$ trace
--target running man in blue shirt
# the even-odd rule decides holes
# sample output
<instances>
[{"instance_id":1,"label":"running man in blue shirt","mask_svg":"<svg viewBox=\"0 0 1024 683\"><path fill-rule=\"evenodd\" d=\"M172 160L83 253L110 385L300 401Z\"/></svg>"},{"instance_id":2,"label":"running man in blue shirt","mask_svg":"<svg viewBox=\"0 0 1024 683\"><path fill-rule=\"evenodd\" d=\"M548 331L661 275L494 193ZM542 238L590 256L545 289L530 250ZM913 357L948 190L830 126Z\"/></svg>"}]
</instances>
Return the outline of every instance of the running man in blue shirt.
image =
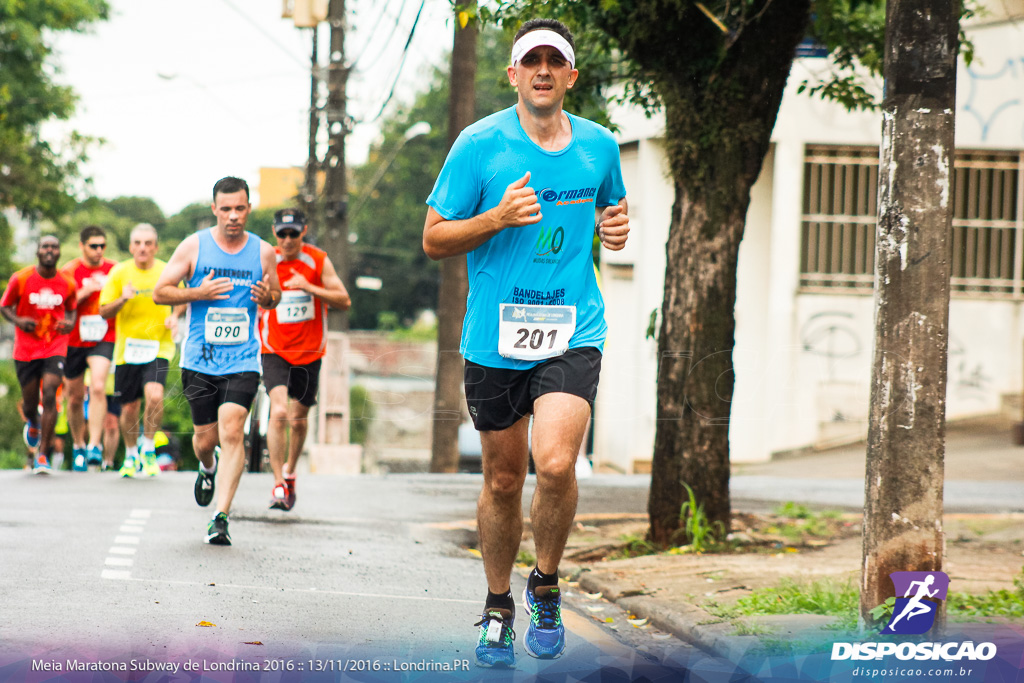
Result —
<instances>
[{"instance_id":1,"label":"running man in blue shirt","mask_svg":"<svg viewBox=\"0 0 1024 683\"><path fill-rule=\"evenodd\" d=\"M521 499L528 465L528 427L533 414L532 451L538 480L530 512L538 560L529 577L523 600L530 620L524 641L528 654L541 658L558 658L565 648L557 570L574 517L578 495L574 468L596 392L606 329L603 300L596 281L592 257L594 230L605 247L616 251L625 247L629 226L617 144L609 130L563 111L564 97L578 77L572 33L560 22L539 18L525 23L516 35L507 72L510 84L518 89L518 104L465 128L453 146L429 198L423 238L424 250L433 260L467 254L469 291L461 348L466 361L465 386L469 411L482 438L484 484L478 503L478 529L488 587L476 656L481 667L514 667L513 629L515 607L509 580L523 530Z\"/></svg>"},{"instance_id":2,"label":"running man in blue shirt","mask_svg":"<svg viewBox=\"0 0 1024 683\"><path fill-rule=\"evenodd\" d=\"M226 177L214 184L212 209L217 225L188 237L177 247L155 287L153 300L162 304L187 304L186 334L181 351L182 385L191 410L194 426L193 446L200 463L194 493L197 504L205 507L212 501L215 488L219 491L215 514L208 526L205 542L217 545L232 545L228 529L228 515L245 463L243 427L249 410L258 390L260 365L257 305L271 310L282 300L273 246L244 229L251 209L248 184L240 178ZM177 286L184 280L187 288Z\"/></svg>"}]
</instances>

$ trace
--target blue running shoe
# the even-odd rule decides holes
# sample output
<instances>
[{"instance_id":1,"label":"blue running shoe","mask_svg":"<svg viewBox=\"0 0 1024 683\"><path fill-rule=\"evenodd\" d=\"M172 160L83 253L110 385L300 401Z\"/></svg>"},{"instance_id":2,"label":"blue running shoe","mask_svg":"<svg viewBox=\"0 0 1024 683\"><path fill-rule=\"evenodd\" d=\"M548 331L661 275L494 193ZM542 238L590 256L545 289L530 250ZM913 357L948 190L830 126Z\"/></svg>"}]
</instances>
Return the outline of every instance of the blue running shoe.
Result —
<instances>
[{"instance_id":1,"label":"blue running shoe","mask_svg":"<svg viewBox=\"0 0 1024 683\"><path fill-rule=\"evenodd\" d=\"M44 454L37 454L34 458L33 473L39 475L47 475L51 474L52 470L49 460Z\"/></svg>"},{"instance_id":2,"label":"blue running shoe","mask_svg":"<svg viewBox=\"0 0 1024 683\"><path fill-rule=\"evenodd\" d=\"M98 467L102 465L102 449L98 446L89 446L86 451L86 461L88 466L96 466Z\"/></svg>"},{"instance_id":3,"label":"blue running shoe","mask_svg":"<svg viewBox=\"0 0 1024 683\"><path fill-rule=\"evenodd\" d=\"M76 472L84 472L88 470L88 467L86 457L86 448L73 448L72 470Z\"/></svg>"},{"instance_id":4,"label":"blue running shoe","mask_svg":"<svg viewBox=\"0 0 1024 683\"><path fill-rule=\"evenodd\" d=\"M33 449L38 447L40 440L40 429L38 425L33 425L32 423L26 422L23 431L23 440L28 447Z\"/></svg>"},{"instance_id":5,"label":"blue running shoe","mask_svg":"<svg viewBox=\"0 0 1024 683\"><path fill-rule=\"evenodd\" d=\"M562 655L565 648L565 630L561 620L560 599L560 590L558 586L538 586L531 592L528 588L524 590L524 604L530 616L530 623L528 627L524 644L527 653L534 657L542 659L555 659Z\"/></svg>"},{"instance_id":6,"label":"blue running shoe","mask_svg":"<svg viewBox=\"0 0 1024 683\"><path fill-rule=\"evenodd\" d=\"M504 668L511 669L515 668L515 654L513 644L515 634L512 628L514 616L510 610L498 608L485 608L482 619L474 625L481 627L479 642L475 650L477 665L486 668Z\"/></svg>"}]
</instances>

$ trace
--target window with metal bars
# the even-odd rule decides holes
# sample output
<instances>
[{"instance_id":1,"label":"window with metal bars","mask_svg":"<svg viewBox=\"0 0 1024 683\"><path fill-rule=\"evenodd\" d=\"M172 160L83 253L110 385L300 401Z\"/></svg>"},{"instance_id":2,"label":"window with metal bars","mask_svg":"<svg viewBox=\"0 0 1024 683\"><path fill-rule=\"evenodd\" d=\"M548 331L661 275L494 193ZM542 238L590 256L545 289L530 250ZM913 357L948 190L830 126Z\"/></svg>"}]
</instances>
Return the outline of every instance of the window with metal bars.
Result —
<instances>
[{"instance_id":1,"label":"window with metal bars","mask_svg":"<svg viewBox=\"0 0 1024 683\"><path fill-rule=\"evenodd\" d=\"M801 291L870 291L873 286L875 229L877 216L878 148L808 145L805 154L801 252ZM955 156L952 193L953 207L951 288L955 295L974 297L1024 298L1024 152L978 151L961 150Z\"/></svg>"}]
</instances>

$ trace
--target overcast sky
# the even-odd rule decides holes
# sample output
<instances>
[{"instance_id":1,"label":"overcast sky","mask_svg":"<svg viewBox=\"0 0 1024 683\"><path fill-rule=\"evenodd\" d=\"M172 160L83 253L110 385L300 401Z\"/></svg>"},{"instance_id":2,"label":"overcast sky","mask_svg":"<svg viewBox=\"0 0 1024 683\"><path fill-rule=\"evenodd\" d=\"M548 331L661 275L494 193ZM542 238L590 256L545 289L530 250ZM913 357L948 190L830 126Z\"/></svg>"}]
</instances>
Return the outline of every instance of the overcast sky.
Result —
<instances>
[{"instance_id":1,"label":"overcast sky","mask_svg":"<svg viewBox=\"0 0 1024 683\"><path fill-rule=\"evenodd\" d=\"M237 175L249 181L256 200L259 167L305 165L308 133L310 31L296 29L290 20L280 18L282 0L111 0L112 17L85 34L61 37L58 42L59 81L72 86L81 98L71 126L81 133L106 139L106 144L94 150L86 172L94 177L94 193L103 198L125 195L153 197L168 216L194 201L208 201L213 182L226 175ZM350 33L346 44L347 62L364 52L349 83L349 114L359 120L373 119L395 77L401 53L421 3L416 0L349 0ZM427 0L398 82L396 98L408 98L421 88L431 65L441 64L451 43L450 1ZM373 124L361 123L349 139L348 163L361 163L378 131ZM320 33L320 63L326 65L329 41L326 26Z\"/></svg>"}]
</instances>

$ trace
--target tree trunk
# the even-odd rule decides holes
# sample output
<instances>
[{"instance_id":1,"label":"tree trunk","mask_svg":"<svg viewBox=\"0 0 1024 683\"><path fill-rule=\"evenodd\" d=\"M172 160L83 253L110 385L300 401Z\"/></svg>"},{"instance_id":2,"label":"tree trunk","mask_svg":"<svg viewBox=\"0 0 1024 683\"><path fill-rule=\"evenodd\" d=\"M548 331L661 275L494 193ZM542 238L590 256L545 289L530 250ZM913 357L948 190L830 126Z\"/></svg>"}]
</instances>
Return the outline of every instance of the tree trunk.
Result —
<instances>
[{"instance_id":1,"label":"tree trunk","mask_svg":"<svg viewBox=\"0 0 1024 683\"><path fill-rule=\"evenodd\" d=\"M889 0L887 10L883 128L879 182L879 218L876 240L876 329L867 454L860 614L864 623L871 623L870 610L895 594L889 575L895 571L940 571L944 547L942 519L950 261L948 238L951 228L950 184L954 149L955 85L959 4L935 0Z\"/></svg>"},{"instance_id":2,"label":"tree trunk","mask_svg":"<svg viewBox=\"0 0 1024 683\"><path fill-rule=\"evenodd\" d=\"M438 473L458 471L458 430L461 419L461 388L463 380L463 360L459 352L468 288L466 256L445 258L440 265L441 280L438 310L438 349L434 404L430 471ZM477 23L472 17L463 28L456 17L454 33L448 131L450 148L462 130L474 121Z\"/></svg>"},{"instance_id":3,"label":"tree trunk","mask_svg":"<svg viewBox=\"0 0 1024 683\"><path fill-rule=\"evenodd\" d=\"M679 512L688 497L685 486L690 486L710 523L726 533L730 526L728 429L734 383L732 356L734 343L737 258L751 189L760 172L795 49L804 34L810 13L808 0L765 4L758 20L746 26L736 42L724 50L714 75L701 84L685 77L656 84L665 104L667 153L675 187L675 200L667 245L665 288L659 337L658 408L649 503L650 539L660 545L686 543Z\"/></svg>"}]
</instances>

